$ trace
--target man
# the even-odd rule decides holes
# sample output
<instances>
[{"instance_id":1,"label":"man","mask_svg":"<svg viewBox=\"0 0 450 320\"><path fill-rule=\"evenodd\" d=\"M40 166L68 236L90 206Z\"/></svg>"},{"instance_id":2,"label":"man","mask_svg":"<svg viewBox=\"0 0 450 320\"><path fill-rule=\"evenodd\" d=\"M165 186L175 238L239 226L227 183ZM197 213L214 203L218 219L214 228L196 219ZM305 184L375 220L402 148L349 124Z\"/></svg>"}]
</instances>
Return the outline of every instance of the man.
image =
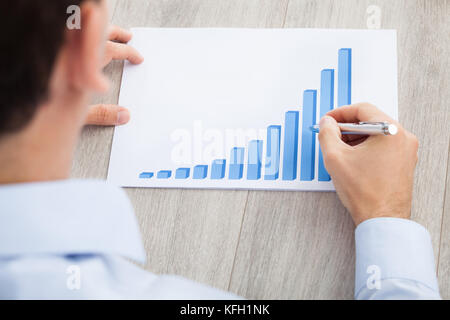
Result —
<instances>
[{"instance_id":1,"label":"man","mask_svg":"<svg viewBox=\"0 0 450 320\"><path fill-rule=\"evenodd\" d=\"M143 60L136 51L125 44L132 35L115 27L109 32L109 41L104 41L107 19L105 1L83 0L37 1L11 0L0 2L2 30L6 30L1 43L0 116L0 228L0 297L5 299L42 298L176 298L195 299L236 298L236 296L174 276L159 276L146 272L127 260L144 261L144 252L131 206L123 191L101 182L68 180L73 151L82 126L86 123L103 124L123 124L129 120L128 110L117 106L87 107L91 94L104 92L108 85L101 68L112 59L127 59L133 63L139 63ZM428 232L421 226L409 220L410 215L414 168L417 160L417 139L393 120L368 103L337 108L321 119L319 137L326 165L341 200L351 214L356 226L356 268L355 297L359 299L378 298L440 298L436 278L432 246ZM336 122L389 121L398 125L399 131L396 136L342 137ZM68 30L65 25L66 7L74 4L81 6L81 30ZM81 273L83 282L76 276Z\"/></svg>"}]
</instances>

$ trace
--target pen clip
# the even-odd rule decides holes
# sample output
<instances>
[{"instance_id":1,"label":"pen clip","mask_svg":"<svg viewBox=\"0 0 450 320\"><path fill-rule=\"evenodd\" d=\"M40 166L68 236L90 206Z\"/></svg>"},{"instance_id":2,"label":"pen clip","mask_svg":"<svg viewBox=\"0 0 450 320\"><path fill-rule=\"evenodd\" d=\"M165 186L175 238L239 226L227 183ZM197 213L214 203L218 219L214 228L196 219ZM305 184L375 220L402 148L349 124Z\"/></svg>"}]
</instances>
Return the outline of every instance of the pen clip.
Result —
<instances>
[{"instance_id":1,"label":"pen clip","mask_svg":"<svg viewBox=\"0 0 450 320\"><path fill-rule=\"evenodd\" d=\"M381 121L377 122L360 122L357 124L362 125L367 125L365 124L372 125L388 125L388 123L384 121Z\"/></svg>"},{"instance_id":2,"label":"pen clip","mask_svg":"<svg viewBox=\"0 0 450 320\"><path fill-rule=\"evenodd\" d=\"M398 127L395 125L385 121L380 121L378 122L360 122L357 124L362 125L380 125L382 126L382 130L385 135L396 135L398 131Z\"/></svg>"}]
</instances>

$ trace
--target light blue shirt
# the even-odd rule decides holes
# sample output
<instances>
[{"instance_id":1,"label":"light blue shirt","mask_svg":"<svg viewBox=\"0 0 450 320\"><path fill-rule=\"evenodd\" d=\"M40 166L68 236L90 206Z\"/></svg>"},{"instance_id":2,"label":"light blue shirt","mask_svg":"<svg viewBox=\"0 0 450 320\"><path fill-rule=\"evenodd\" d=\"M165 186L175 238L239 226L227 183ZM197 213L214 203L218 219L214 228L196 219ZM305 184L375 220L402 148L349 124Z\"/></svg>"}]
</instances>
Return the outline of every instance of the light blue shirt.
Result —
<instances>
[{"instance_id":1,"label":"light blue shirt","mask_svg":"<svg viewBox=\"0 0 450 320\"><path fill-rule=\"evenodd\" d=\"M219 290L173 275L158 275L145 271L129 260L144 264L145 254L132 207L124 191L100 181L65 180L53 182L33 183L0 186L0 298L5 299L201 299L236 299L236 295ZM435 272L433 251L429 234L423 227L413 221L391 218L378 218L364 221L356 228L356 264L355 297L359 299L440 299Z\"/></svg>"}]
</instances>

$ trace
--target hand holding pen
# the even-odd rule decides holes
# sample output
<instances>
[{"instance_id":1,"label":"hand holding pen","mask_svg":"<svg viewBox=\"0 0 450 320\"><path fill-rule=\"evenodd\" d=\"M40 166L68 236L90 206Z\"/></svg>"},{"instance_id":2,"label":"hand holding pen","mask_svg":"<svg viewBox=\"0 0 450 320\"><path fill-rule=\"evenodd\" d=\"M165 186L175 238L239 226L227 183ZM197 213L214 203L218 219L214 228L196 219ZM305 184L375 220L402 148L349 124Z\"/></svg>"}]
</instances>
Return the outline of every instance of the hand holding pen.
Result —
<instances>
[{"instance_id":1,"label":"hand holding pen","mask_svg":"<svg viewBox=\"0 0 450 320\"><path fill-rule=\"evenodd\" d=\"M378 122L369 122L347 123L339 123L337 124L341 131L341 134L348 134L371 135L393 135L397 134L398 130L397 126L388 122L384 121ZM311 127L312 132L313 131L319 134L320 130L320 125L315 125Z\"/></svg>"},{"instance_id":2,"label":"hand holding pen","mask_svg":"<svg viewBox=\"0 0 450 320\"><path fill-rule=\"evenodd\" d=\"M323 155L325 167L331 176L337 192L345 207L349 210L356 225L371 218L386 217L409 218L410 216L414 171L417 160L418 140L414 135L407 131L397 122L372 105L365 103L361 103L334 109L321 119L318 137ZM353 126L340 126L338 122L342 124L353 124ZM361 132L362 128L369 131ZM370 130L377 130L377 134ZM367 123L372 123L368 128ZM355 130L354 126L358 132L348 130Z\"/></svg>"}]
</instances>

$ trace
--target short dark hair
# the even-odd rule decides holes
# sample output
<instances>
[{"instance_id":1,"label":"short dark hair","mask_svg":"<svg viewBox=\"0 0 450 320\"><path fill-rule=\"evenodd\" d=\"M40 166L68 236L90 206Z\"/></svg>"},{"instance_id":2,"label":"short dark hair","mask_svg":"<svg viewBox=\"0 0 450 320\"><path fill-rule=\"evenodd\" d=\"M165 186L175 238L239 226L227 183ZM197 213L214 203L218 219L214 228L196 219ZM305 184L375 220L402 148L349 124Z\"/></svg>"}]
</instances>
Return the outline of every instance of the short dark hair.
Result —
<instances>
[{"instance_id":1,"label":"short dark hair","mask_svg":"<svg viewBox=\"0 0 450 320\"><path fill-rule=\"evenodd\" d=\"M0 28L2 35L0 42L0 68L1 72L0 79L0 134L14 132L26 126L32 118L39 105L47 98L50 78L56 59L65 38L66 28L66 21L69 16L66 9L71 5L79 5L85 0L0 0Z\"/></svg>"}]
</instances>

